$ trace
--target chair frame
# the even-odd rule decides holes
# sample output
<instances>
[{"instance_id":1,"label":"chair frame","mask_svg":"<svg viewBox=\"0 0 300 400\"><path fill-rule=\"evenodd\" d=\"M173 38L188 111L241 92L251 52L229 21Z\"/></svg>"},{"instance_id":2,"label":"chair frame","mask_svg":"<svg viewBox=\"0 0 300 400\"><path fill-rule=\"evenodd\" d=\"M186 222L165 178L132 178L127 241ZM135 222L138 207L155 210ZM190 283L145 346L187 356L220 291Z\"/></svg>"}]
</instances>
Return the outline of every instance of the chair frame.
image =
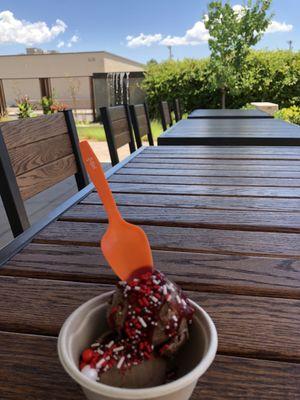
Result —
<instances>
[{"instance_id":1,"label":"chair frame","mask_svg":"<svg viewBox=\"0 0 300 400\"><path fill-rule=\"evenodd\" d=\"M169 104L167 101L161 101L159 104L159 110L161 115L161 119L162 125L164 131L168 129L168 123L167 123L165 114L163 105L166 103L168 107L168 110L170 121L169 127L171 127L173 124L171 112Z\"/></svg>"},{"instance_id":2,"label":"chair frame","mask_svg":"<svg viewBox=\"0 0 300 400\"><path fill-rule=\"evenodd\" d=\"M175 117L175 121L178 122L182 119L182 113L180 101L177 97L176 99L174 99L173 105Z\"/></svg>"},{"instance_id":3,"label":"chair frame","mask_svg":"<svg viewBox=\"0 0 300 400\"><path fill-rule=\"evenodd\" d=\"M16 237L22 233L30 227L28 216L25 207L17 182L16 178L10 159L9 153L5 144L0 127L0 170L1 180L0 193L6 213L14 237ZM80 153L78 136L72 110L63 110L67 128L70 138L74 156L78 171L75 175L77 186L79 191L85 188L89 183L89 179Z\"/></svg>"},{"instance_id":4,"label":"chair frame","mask_svg":"<svg viewBox=\"0 0 300 400\"><path fill-rule=\"evenodd\" d=\"M154 142L153 137L150 120L149 115L148 107L146 103L143 103L146 119L147 120L148 132L143 134L140 130L136 112L136 105L131 105L129 106L130 110L131 120L135 137L136 143L138 148L142 147L142 137L147 136L148 140L150 146L154 146Z\"/></svg>"},{"instance_id":5,"label":"chair frame","mask_svg":"<svg viewBox=\"0 0 300 400\"><path fill-rule=\"evenodd\" d=\"M100 112L106 136L108 146L111 159L112 166L114 166L120 162L117 149L122 146L117 147L115 141L113 130L113 126L110 114L109 109L113 107L100 107ZM130 114L128 105L124 104L123 107L124 107L127 120L130 140L128 143L129 145L130 153L132 153L136 150L135 145L131 122ZM121 106L114 106L117 107Z\"/></svg>"}]
</instances>

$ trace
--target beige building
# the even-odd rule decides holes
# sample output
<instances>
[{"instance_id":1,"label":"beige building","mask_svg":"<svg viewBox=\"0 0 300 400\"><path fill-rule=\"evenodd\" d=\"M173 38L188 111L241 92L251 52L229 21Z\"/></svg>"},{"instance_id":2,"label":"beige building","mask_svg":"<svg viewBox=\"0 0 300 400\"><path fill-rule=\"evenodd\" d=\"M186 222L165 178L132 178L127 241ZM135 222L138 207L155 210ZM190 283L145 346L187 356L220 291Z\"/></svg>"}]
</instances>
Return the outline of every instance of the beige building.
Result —
<instances>
[{"instance_id":1,"label":"beige building","mask_svg":"<svg viewBox=\"0 0 300 400\"><path fill-rule=\"evenodd\" d=\"M38 105L42 96L54 94L58 101L68 104L71 108L84 109L96 108L101 105L107 105L130 100L130 90L135 97L137 92L130 88L132 78L135 84L143 78L144 65L140 63L104 51L73 53L35 53L30 48L25 55L6 55L0 56L0 103L5 107L12 107L16 105L16 99L25 95ZM99 94L95 93L97 89L104 97L99 99ZM138 96L143 95L139 91ZM98 83L94 81L99 79Z\"/></svg>"}]
</instances>

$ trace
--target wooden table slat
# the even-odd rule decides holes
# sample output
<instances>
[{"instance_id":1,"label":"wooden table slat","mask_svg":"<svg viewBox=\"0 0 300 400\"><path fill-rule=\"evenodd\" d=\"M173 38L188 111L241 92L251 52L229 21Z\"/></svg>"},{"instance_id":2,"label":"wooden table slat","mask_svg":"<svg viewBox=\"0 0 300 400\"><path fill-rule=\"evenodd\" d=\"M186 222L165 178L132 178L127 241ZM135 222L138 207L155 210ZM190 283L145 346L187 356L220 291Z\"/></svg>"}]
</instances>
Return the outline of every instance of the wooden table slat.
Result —
<instances>
[{"instance_id":1,"label":"wooden table slat","mask_svg":"<svg viewBox=\"0 0 300 400\"><path fill-rule=\"evenodd\" d=\"M144 184L151 183L160 184L191 185L212 186L216 185L217 186L253 186L257 187L261 186L266 187L295 187L299 189L298 195L300 198L300 179L294 178L288 178L280 179L276 178L256 177L255 178L249 177L204 177L161 175L156 176L154 171L151 176L138 175L130 174L132 175L116 174L110 178L110 182L135 183L140 183ZM176 170L174 172L176 175Z\"/></svg>"},{"instance_id":2,"label":"wooden table slat","mask_svg":"<svg viewBox=\"0 0 300 400\"><path fill-rule=\"evenodd\" d=\"M229 119L236 118L238 119L243 118L274 118L271 115L263 111L256 109L242 110L244 109L196 109L188 115L188 118L210 118L214 119L221 118L221 119L226 118L231 118Z\"/></svg>"},{"instance_id":3,"label":"wooden table slat","mask_svg":"<svg viewBox=\"0 0 300 400\"><path fill-rule=\"evenodd\" d=\"M222 254L181 252L153 250L153 254L155 266L166 274L183 288L187 290L192 290L238 294L246 294L300 299L300 285L299 281L300 269L300 259L247 256L236 254L230 255ZM115 283L117 279L97 247L76 246L67 244L63 245L32 243L21 252L8 262L5 269L0 269L0 275L29 277L45 279L72 280L79 282L108 283Z\"/></svg>"},{"instance_id":4,"label":"wooden table slat","mask_svg":"<svg viewBox=\"0 0 300 400\"><path fill-rule=\"evenodd\" d=\"M225 162L221 160L204 161L199 159L197 164L193 159L188 162L184 161L179 162L172 160L167 160L163 163L163 159L152 161L141 159L138 161L134 160L123 168L124 173L133 169L138 170L142 173L148 169L162 170L162 174L164 169L175 169L178 171L186 170L204 172L212 170L218 174L218 170L227 171L233 171L240 173L246 171L258 173L263 172L267 172L271 174L273 172L294 172L296 173L300 171L300 163L296 161L281 160L274 163L272 159L265 162L262 160L251 161L233 160L226 160ZM190 172L186 172L187 176Z\"/></svg>"},{"instance_id":5,"label":"wooden table slat","mask_svg":"<svg viewBox=\"0 0 300 400\"><path fill-rule=\"evenodd\" d=\"M125 183L127 184L113 182L109 185L113 191L117 193L129 193L160 194L164 195L168 194L183 195L192 195L197 196L201 195L205 196L215 196L254 197L271 198L275 197L288 198L299 198L299 188L291 187L282 187L246 186L212 186L188 185L167 184L161 185L155 184L155 182L147 184L143 183Z\"/></svg>"},{"instance_id":6,"label":"wooden table slat","mask_svg":"<svg viewBox=\"0 0 300 400\"><path fill-rule=\"evenodd\" d=\"M157 249L182 251L205 252L220 254L236 254L268 256L286 256L299 259L300 235L292 233L282 233L247 231L187 228L162 226L141 225L147 234L152 248ZM106 224L83 222L57 221L49 226L36 236L34 242L58 244L69 244L95 246L99 246L99 240L106 230Z\"/></svg>"},{"instance_id":7,"label":"wooden table slat","mask_svg":"<svg viewBox=\"0 0 300 400\"><path fill-rule=\"evenodd\" d=\"M148 224L155 225L196 227L226 229L250 230L276 232L295 232L300 233L300 212L277 212L255 211L227 210L225 214L223 210L216 210L212 209L208 210L184 208L180 209L163 207L152 207L119 206L122 216L128 221L137 224ZM107 222L107 216L102 206L82 204L74 207L65 213L60 220L73 221L100 222Z\"/></svg>"},{"instance_id":8,"label":"wooden table slat","mask_svg":"<svg viewBox=\"0 0 300 400\"><path fill-rule=\"evenodd\" d=\"M300 179L300 170L296 171L288 169L280 170L274 170L274 166L271 170L259 169L254 170L245 169L243 170L231 168L207 169L204 168L200 169L191 169L181 168L178 166L174 168L152 168L150 164L148 168L125 168L119 171L114 177L114 178L119 175L125 175L127 176L132 175L141 176L150 175L156 178L160 176L178 176L183 177L186 179L193 177L205 177L203 178L211 177L218 178L222 177L239 178L259 178L272 179L276 178L276 182L281 182L281 179L293 179L297 180Z\"/></svg>"},{"instance_id":9,"label":"wooden table slat","mask_svg":"<svg viewBox=\"0 0 300 400\"><path fill-rule=\"evenodd\" d=\"M210 196L200 196L185 195L184 197L180 195L172 195L129 193L116 193L114 194L117 204L120 206L148 206L160 208L169 207L173 207L177 209L185 208L206 209L257 211L286 212L286 211L291 212L298 213L300 209L300 198L285 198L275 197L271 198L257 197ZM102 204L97 193L94 192L89 194L86 198L81 201L81 204Z\"/></svg>"}]
</instances>

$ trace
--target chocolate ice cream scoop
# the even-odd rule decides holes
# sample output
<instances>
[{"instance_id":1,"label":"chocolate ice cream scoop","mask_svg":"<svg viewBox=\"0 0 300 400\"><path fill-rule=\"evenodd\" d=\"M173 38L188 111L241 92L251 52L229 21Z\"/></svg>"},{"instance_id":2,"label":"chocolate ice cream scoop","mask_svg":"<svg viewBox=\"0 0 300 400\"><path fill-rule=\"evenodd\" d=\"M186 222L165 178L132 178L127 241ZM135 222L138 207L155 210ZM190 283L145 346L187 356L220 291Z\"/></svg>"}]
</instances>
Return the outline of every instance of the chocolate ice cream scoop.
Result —
<instances>
[{"instance_id":1,"label":"chocolate ice cream scoop","mask_svg":"<svg viewBox=\"0 0 300 400\"><path fill-rule=\"evenodd\" d=\"M140 273L128 282L124 281L119 282L108 306L107 318L111 331L106 333L82 353L80 368L90 378L110 385L122 387L147 387L164 383L168 363L167 358L175 355L181 346L188 340L189 334L188 326L192 321L194 310L189 301L179 288L158 271Z\"/></svg>"},{"instance_id":2,"label":"chocolate ice cream scoop","mask_svg":"<svg viewBox=\"0 0 300 400\"><path fill-rule=\"evenodd\" d=\"M168 354L175 353L178 349L188 338L188 323L192 321L193 310L188 300L179 287L168 279L158 270L151 274L149 273L143 274L129 282L120 282L114 294L113 294L111 303L108 309L108 320L112 329L114 329L120 334L123 332L134 341L141 337L146 337L149 342L156 348L161 345L165 344L161 349L161 355L168 350Z\"/></svg>"}]
</instances>

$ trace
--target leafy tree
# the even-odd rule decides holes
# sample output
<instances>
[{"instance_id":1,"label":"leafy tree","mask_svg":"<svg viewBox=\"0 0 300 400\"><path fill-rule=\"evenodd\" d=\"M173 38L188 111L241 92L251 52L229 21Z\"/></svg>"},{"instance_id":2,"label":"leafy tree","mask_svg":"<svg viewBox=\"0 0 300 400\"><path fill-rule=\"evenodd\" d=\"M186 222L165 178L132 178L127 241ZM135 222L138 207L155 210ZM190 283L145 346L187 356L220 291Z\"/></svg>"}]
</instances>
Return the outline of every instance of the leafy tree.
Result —
<instances>
[{"instance_id":1,"label":"leafy tree","mask_svg":"<svg viewBox=\"0 0 300 400\"><path fill-rule=\"evenodd\" d=\"M213 86L221 91L221 98L222 108L225 108L226 102L226 93L238 90L238 79L242 74L246 58L250 51L250 48L259 42L270 23L272 15L268 16L267 13L271 4L271 0L256 0L254 4L252 0L248 0L244 6L233 6L233 8L227 0L223 5L223 1L212 1L208 6L208 13L204 19L206 28L209 32L210 37L209 42L209 47L211 51L211 57L210 61L212 74L210 76Z\"/></svg>"},{"instance_id":2,"label":"leafy tree","mask_svg":"<svg viewBox=\"0 0 300 400\"><path fill-rule=\"evenodd\" d=\"M147 64L145 65L149 66L153 65L157 65L158 63L156 59L152 58L147 62Z\"/></svg>"}]
</instances>

